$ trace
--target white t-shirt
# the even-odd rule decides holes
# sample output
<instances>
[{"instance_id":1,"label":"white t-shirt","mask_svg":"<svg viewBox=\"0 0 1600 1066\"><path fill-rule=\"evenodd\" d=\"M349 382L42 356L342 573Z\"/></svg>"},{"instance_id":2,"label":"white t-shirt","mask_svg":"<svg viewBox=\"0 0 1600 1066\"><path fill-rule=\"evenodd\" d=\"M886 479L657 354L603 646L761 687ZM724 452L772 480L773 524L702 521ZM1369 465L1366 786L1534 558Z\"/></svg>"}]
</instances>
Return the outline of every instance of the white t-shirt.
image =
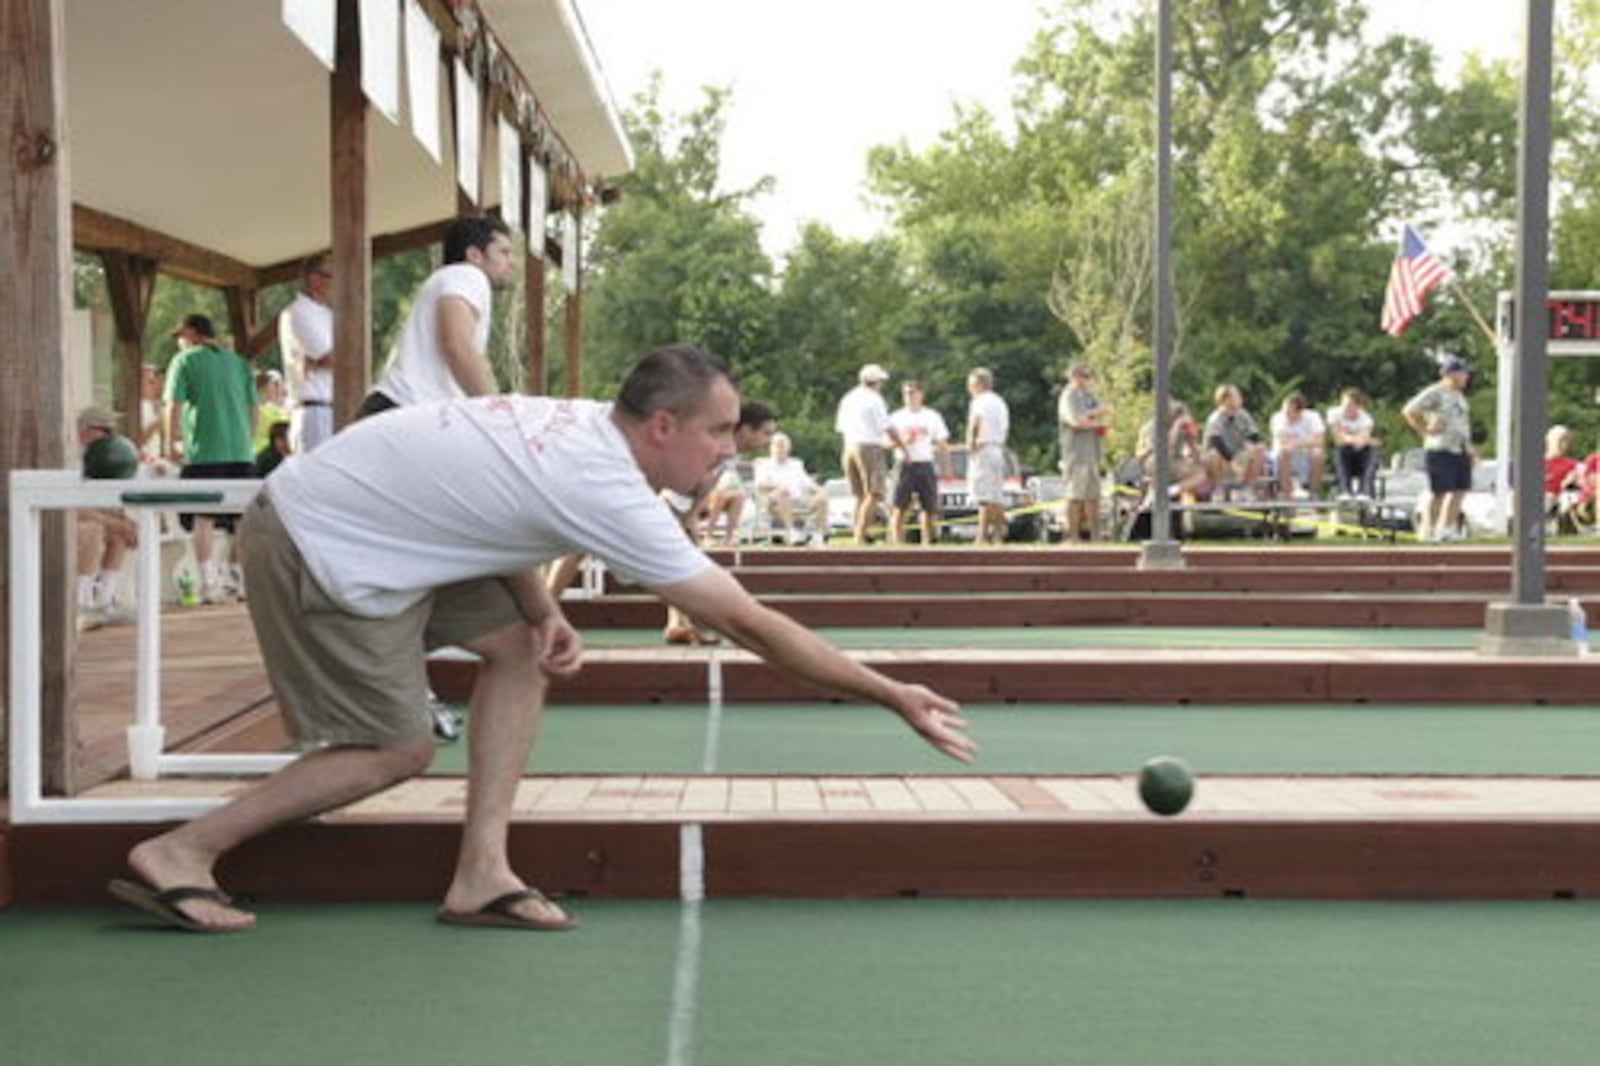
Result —
<instances>
[{"instance_id":1,"label":"white t-shirt","mask_svg":"<svg viewBox=\"0 0 1600 1066\"><path fill-rule=\"evenodd\" d=\"M1342 404L1329 410L1327 416L1327 424L1337 443L1339 436L1357 436L1371 433L1374 427L1374 421L1370 413L1363 408L1358 408L1354 417L1346 416L1345 408Z\"/></svg>"},{"instance_id":2,"label":"white t-shirt","mask_svg":"<svg viewBox=\"0 0 1600 1066\"><path fill-rule=\"evenodd\" d=\"M1308 408L1302 410L1299 419L1291 423L1282 411L1274 413L1270 421L1270 429L1274 450L1280 450L1286 447L1299 448L1322 443L1326 436L1326 426L1318 413Z\"/></svg>"},{"instance_id":3,"label":"white t-shirt","mask_svg":"<svg viewBox=\"0 0 1600 1066\"><path fill-rule=\"evenodd\" d=\"M837 411L835 428L843 437L845 446L865 444L884 445L890 423L888 409L880 391L863 384L852 388L841 400Z\"/></svg>"},{"instance_id":4,"label":"white t-shirt","mask_svg":"<svg viewBox=\"0 0 1600 1066\"><path fill-rule=\"evenodd\" d=\"M475 397L407 407L357 422L307 454L290 456L274 473L268 490L277 512L323 591L344 609L361 616L386 618L414 604L433 588L468 579L515 573L575 551L594 554L626 579L651 587L692 579L711 565L646 481L606 403L524 396Z\"/></svg>"},{"instance_id":5,"label":"white t-shirt","mask_svg":"<svg viewBox=\"0 0 1600 1066\"><path fill-rule=\"evenodd\" d=\"M794 500L808 500L815 490L815 483L805 468L803 460L792 456L780 462L770 458L756 459L753 465L754 482L758 490L769 490L780 491Z\"/></svg>"},{"instance_id":6,"label":"white t-shirt","mask_svg":"<svg viewBox=\"0 0 1600 1066\"><path fill-rule=\"evenodd\" d=\"M331 402L333 395L333 373L331 367L307 368L307 358L324 358L334 347L334 321L331 309L302 292L279 314L279 340L282 351L287 400L292 407L304 401Z\"/></svg>"},{"instance_id":7,"label":"white t-shirt","mask_svg":"<svg viewBox=\"0 0 1600 1066\"><path fill-rule=\"evenodd\" d=\"M412 309L390 355L383 374L375 388L400 406L465 396L441 353L438 332L438 306L447 297L462 297L478 314L472 342L479 352L486 351L490 329L492 293L488 276L477 266L465 262L446 265L433 273L418 292Z\"/></svg>"},{"instance_id":8,"label":"white t-shirt","mask_svg":"<svg viewBox=\"0 0 1600 1066\"><path fill-rule=\"evenodd\" d=\"M970 398L968 425L979 422L979 429L975 444L1005 444L1009 431L1009 407L998 393L990 390L977 393Z\"/></svg>"},{"instance_id":9,"label":"white t-shirt","mask_svg":"<svg viewBox=\"0 0 1600 1066\"><path fill-rule=\"evenodd\" d=\"M905 446L906 458L911 462L932 462L935 457L935 445L948 441L949 435L947 426L941 414L936 410L925 406L916 412L907 407L900 408L891 415L891 421Z\"/></svg>"}]
</instances>

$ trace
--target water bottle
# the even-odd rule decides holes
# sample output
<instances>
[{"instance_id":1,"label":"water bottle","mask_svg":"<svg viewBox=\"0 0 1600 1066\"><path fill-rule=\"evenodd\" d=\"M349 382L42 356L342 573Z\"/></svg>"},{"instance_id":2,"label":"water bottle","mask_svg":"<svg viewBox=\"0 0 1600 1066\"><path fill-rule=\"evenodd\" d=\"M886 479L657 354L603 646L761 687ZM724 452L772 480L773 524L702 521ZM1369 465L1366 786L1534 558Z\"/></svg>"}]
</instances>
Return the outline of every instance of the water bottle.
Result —
<instances>
[{"instance_id":1,"label":"water bottle","mask_svg":"<svg viewBox=\"0 0 1600 1066\"><path fill-rule=\"evenodd\" d=\"M1569 613L1571 620L1571 626L1572 638L1578 646L1580 653L1586 651L1588 646L1588 632L1585 609L1577 599L1569 599Z\"/></svg>"},{"instance_id":2,"label":"water bottle","mask_svg":"<svg viewBox=\"0 0 1600 1066\"><path fill-rule=\"evenodd\" d=\"M200 603L198 577L190 566L180 563L174 578L179 604L184 607L194 607Z\"/></svg>"}]
</instances>

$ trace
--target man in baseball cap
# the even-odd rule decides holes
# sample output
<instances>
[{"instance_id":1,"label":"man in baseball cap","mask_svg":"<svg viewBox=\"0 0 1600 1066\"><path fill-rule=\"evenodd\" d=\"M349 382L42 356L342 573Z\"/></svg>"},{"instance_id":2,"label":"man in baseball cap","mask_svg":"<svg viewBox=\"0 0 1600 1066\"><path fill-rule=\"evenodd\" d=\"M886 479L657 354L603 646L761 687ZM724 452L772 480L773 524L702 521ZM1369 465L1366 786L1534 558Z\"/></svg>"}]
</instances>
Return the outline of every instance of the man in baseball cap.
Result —
<instances>
[{"instance_id":1,"label":"man in baseball cap","mask_svg":"<svg viewBox=\"0 0 1600 1066\"><path fill-rule=\"evenodd\" d=\"M882 521L881 509L886 493L888 459L886 441L898 448L902 446L901 438L891 422L888 409L882 394L882 385L891 376L880 364L869 363L862 366L858 374L858 385L845 394L838 407L835 426L843 439L842 466L857 502L853 521L855 541L860 544L868 543L871 528Z\"/></svg>"}]
</instances>

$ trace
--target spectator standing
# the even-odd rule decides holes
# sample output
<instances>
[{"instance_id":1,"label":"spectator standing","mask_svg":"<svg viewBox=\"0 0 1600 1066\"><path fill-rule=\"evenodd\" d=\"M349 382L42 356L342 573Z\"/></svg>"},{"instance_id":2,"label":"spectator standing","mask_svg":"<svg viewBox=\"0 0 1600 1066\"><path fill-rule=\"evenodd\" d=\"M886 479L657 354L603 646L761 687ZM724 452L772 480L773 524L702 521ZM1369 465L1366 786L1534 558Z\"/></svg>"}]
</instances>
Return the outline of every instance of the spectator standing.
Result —
<instances>
[{"instance_id":1,"label":"spectator standing","mask_svg":"<svg viewBox=\"0 0 1600 1066\"><path fill-rule=\"evenodd\" d=\"M903 445L903 460L895 485L893 504L893 538L896 543L906 544L906 529L913 499L919 504L923 546L931 546L937 542L940 513L938 479L949 474L949 432L945 420L937 410L925 406L925 390L919 381L911 380L902 385L903 405L891 415L891 422Z\"/></svg>"},{"instance_id":2,"label":"spectator standing","mask_svg":"<svg viewBox=\"0 0 1600 1066\"><path fill-rule=\"evenodd\" d=\"M815 544L825 544L828 530L827 499L824 491L807 470L802 459L792 455L792 441L786 434L779 432L771 436L768 457L756 459L753 468L753 480L760 504L773 521L784 529L787 542L796 546L804 541L806 532L797 520L797 514L805 514L809 520L811 538Z\"/></svg>"},{"instance_id":3,"label":"spectator standing","mask_svg":"<svg viewBox=\"0 0 1600 1066\"><path fill-rule=\"evenodd\" d=\"M1405 421L1423 437L1430 492L1424 535L1427 539L1438 542L1461 539L1460 522L1462 500L1471 487L1470 411L1465 392L1470 373L1470 365L1460 357L1447 354L1441 359L1440 380L1424 389L1407 402L1402 411Z\"/></svg>"},{"instance_id":4,"label":"spectator standing","mask_svg":"<svg viewBox=\"0 0 1600 1066\"><path fill-rule=\"evenodd\" d=\"M302 266L302 289L280 314L278 333L287 379L287 394L290 412L290 446L293 451L308 451L324 441L334 433L333 403L334 393L334 321L330 303L332 274L328 255L308 258Z\"/></svg>"},{"instance_id":5,"label":"spectator standing","mask_svg":"<svg viewBox=\"0 0 1600 1066\"><path fill-rule=\"evenodd\" d=\"M1304 394L1296 391L1285 397L1280 409L1269 421L1280 497L1288 499L1307 492L1313 499L1321 496L1327 429L1322 417L1314 410L1309 408Z\"/></svg>"},{"instance_id":6,"label":"spectator standing","mask_svg":"<svg viewBox=\"0 0 1600 1066\"><path fill-rule=\"evenodd\" d=\"M139 415L137 445L144 460L163 465L169 457L168 437L163 398L165 383L165 371L157 365L146 363L141 368L141 398Z\"/></svg>"},{"instance_id":7,"label":"spectator standing","mask_svg":"<svg viewBox=\"0 0 1600 1066\"><path fill-rule=\"evenodd\" d=\"M1381 464L1381 442L1373 433L1375 425L1365 396L1360 389L1350 387L1343 390L1340 404L1328 410L1327 422L1334 447L1334 462L1337 482L1336 491L1341 498L1353 496L1358 499L1369 500L1376 496L1376 477Z\"/></svg>"},{"instance_id":8,"label":"spectator standing","mask_svg":"<svg viewBox=\"0 0 1600 1066\"><path fill-rule=\"evenodd\" d=\"M1213 490L1226 493L1235 485L1252 486L1261 478L1265 466L1266 454L1258 424L1248 410L1244 409L1242 394L1236 385L1222 383L1214 392L1214 409L1207 420L1203 432L1205 461Z\"/></svg>"},{"instance_id":9,"label":"spectator standing","mask_svg":"<svg viewBox=\"0 0 1600 1066\"><path fill-rule=\"evenodd\" d=\"M1067 371L1067 383L1058 400L1058 423L1064 481L1064 525L1066 539L1089 541L1098 539L1100 530L1101 468L1111 409L1100 401L1094 390L1095 373L1088 365L1076 364Z\"/></svg>"},{"instance_id":10,"label":"spectator standing","mask_svg":"<svg viewBox=\"0 0 1600 1066\"><path fill-rule=\"evenodd\" d=\"M881 388L891 375L877 363L867 363L858 372L858 384L844 395L838 407L835 426L843 441L842 465L856 502L853 527L855 541L860 544L869 544L871 528L881 520L881 509L885 498L888 461L887 443L899 447L901 443L891 423Z\"/></svg>"},{"instance_id":11,"label":"spectator standing","mask_svg":"<svg viewBox=\"0 0 1600 1066\"><path fill-rule=\"evenodd\" d=\"M390 354L378 385L364 400L357 414L358 418L403 405L470 396L492 395L499 390L487 357L493 290L508 288L514 282L516 267L515 249L508 226L497 217L465 216L452 223L443 240L443 265L424 281L413 301L412 308Z\"/></svg>"},{"instance_id":12,"label":"spectator standing","mask_svg":"<svg viewBox=\"0 0 1600 1066\"><path fill-rule=\"evenodd\" d=\"M1008 525L1004 494L1005 454L1010 419L1008 405L995 390L992 370L979 366L970 372L967 379L969 402L967 433L969 486L972 498L979 510L978 543L1001 544L1007 539Z\"/></svg>"},{"instance_id":13,"label":"spectator standing","mask_svg":"<svg viewBox=\"0 0 1600 1066\"><path fill-rule=\"evenodd\" d=\"M254 477L253 428L257 412L255 382L249 364L242 356L218 344L211 320L203 314L189 314L173 334L181 348L169 366L165 393L171 446L183 462L180 474L183 478L226 479ZM216 527L231 534L235 530L236 515L182 514L179 519L185 530L191 530L194 555L199 571L202 601L211 603L222 602L237 575L226 577L214 555Z\"/></svg>"}]
</instances>

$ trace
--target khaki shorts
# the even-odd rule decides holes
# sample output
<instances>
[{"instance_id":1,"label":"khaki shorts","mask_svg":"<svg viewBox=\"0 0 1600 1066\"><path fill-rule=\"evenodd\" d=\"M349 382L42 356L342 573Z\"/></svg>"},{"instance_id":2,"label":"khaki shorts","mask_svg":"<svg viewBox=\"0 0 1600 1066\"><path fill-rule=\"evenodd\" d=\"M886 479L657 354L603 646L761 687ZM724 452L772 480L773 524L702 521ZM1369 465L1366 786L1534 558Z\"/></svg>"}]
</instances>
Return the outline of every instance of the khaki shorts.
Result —
<instances>
[{"instance_id":1,"label":"khaki shorts","mask_svg":"<svg viewBox=\"0 0 1600 1066\"><path fill-rule=\"evenodd\" d=\"M1005 458L1003 446L996 444L981 444L969 455L969 490L974 502L979 504L1000 505L1005 503L1004 483L1005 475Z\"/></svg>"},{"instance_id":2,"label":"khaki shorts","mask_svg":"<svg viewBox=\"0 0 1600 1066\"><path fill-rule=\"evenodd\" d=\"M858 498L868 495L883 498L885 494L887 463L886 450L882 445L858 444L846 446L841 460L853 494Z\"/></svg>"},{"instance_id":3,"label":"khaki shorts","mask_svg":"<svg viewBox=\"0 0 1600 1066\"><path fill-rule=\"evenodd\" d=\"M523 619L507 584L494 577L441 587L408 610L389 618L366 618L349 613L332 602L316 582L263 491L246 511L241 530L249 608L271 685L294 738L303 745L398 746L419 740L430 733L426 653L429 648L468 642Z\"/></svg>"}]
</instances>

